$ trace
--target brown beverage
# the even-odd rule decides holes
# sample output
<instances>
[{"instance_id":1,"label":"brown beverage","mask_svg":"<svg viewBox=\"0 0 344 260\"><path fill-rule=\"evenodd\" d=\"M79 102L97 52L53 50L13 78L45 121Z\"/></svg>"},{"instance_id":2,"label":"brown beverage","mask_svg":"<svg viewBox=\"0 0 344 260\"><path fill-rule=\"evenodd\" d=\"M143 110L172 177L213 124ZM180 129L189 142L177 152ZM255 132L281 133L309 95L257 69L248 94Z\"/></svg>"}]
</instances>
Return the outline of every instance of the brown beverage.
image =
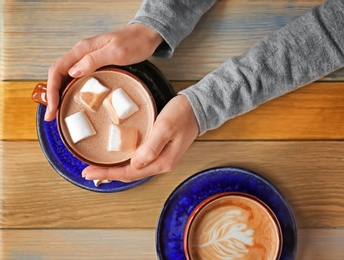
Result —
<instances>
[{"instance_id":1,"label":"brown beverage","mask_svg":"<svg viewBox=\"0 0 344 260\"><path fill-rule=\"evenodd\" d=\"M282 245L282 239L280 227L277 219L271 210L261 201L249 195L240 193L224 193L213 196L199 205L191 215L186 227L184 242L185 251L188 259L196 260L209 259L215 260L219 259L248 260L274 260L279 259Z\"/></svg>"},{"instance_id":2,"label":"brown beverage","mask_svg":"<svg viewBox=\"0 0 344 260\"><path fill-rule=\"evenodd\" d=\"M137 128L138 132L138 146L144 142L152 129L156 114L156 110L154 100L146 86L137 78L134 75L119 69L110 68L97 71L89 75L71 82L62 96L58 114L58 126L63 140L67 147L78 157L82 160L91 164L102 165L109 165L120 164L128 161L133 152L117 151L108 151L109 133L112 122L108 113L102 104L98 107L96 111L91 111L85 108L81 103L76 101L75 97L88 79L95 78L104 86L110 89L109 93L118 88L122 88L140 109L121 123L122 126ZM75 143L72 141L65 122L65 118L79 111L84 111L90 120L95 130L96 134Z\"/></svg>"}]
</instances>

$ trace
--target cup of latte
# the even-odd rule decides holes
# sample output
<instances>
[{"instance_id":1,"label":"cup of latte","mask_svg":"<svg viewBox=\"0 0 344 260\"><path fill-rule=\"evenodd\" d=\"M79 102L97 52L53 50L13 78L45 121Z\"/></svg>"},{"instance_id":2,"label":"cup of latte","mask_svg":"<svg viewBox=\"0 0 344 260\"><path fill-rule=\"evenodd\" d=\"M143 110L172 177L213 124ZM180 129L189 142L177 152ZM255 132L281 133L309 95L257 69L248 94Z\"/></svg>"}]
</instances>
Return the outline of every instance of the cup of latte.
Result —
<instances>
[{"instance_id":1,"label":"cup of latte","mask_svg":"<svg viewBox=\"0 0 344 260\"><path fill-rule=\"evenodd\" d=\"M278 220L273 212L265 203L253 196L239 192L224 192L210 197L199 204L190 215L185 228L184 237L184 248L186 259L191 260L198 260L209 259L216 260L220 259L271 260L276 260L280 258L283 243L281 229Z\"/></svg>"},{"instance_id":2,"label":"cup of latte","mask_svg":"<svg viewBox=\"0 0 344 260\"><path fill-rule=\"evenodd\" d=\"M120 68L108 66L100 69L90 74L80 78L73 79L64 90L61 97L56 119L57 128L63 142L70 152L76 157L82 161L92 165L103 166L108 166L123 165L129 162L131 156L138 146L144 142L152 130L157 113L156 105L153 97L150 91L144 83L137 77L131 73ZM47 106L46 91L46 84L39 83L35 88L32 95L33 100Z\"/></svg>"}]
</instances>

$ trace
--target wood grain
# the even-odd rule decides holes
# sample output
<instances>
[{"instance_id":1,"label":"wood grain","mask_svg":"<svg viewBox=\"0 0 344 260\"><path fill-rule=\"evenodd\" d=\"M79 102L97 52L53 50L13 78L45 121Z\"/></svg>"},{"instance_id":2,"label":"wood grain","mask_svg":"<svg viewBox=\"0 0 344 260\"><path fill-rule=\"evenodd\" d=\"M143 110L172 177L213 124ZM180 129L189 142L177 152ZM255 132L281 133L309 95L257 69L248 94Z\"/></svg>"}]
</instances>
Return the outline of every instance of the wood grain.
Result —
<instances>
[{"instance_id":1,"label":"wood grain","mask_svg":"<svg viewBox=\"0 0 344 260\"><path fill-rule=\"evenodd\" d=\"M334 260L342 260L344 253L344 239L343 241L344 233L344 229L302 229L298 231L298 251L296 260Z\"/></svg>"},{"instance_id":2,"label":"wood grain","mask_svg":"<svg viewBox=\"0 0 344 260\"><path fill-rule=\"evenodd\" d=\"M77 187L59 176L48 163L38 143L35 126L37 105L31 100L31 93L36 83L47 78L48 67L80 40L118 28L124 25L134 16L142 0L64 0L60 1L44 0L0 0L0 218L0 259L18 260L27 259L140 259L144 260L157 259L155 247L155 230L161 210L167 198L176 187L189 176L207 168L227 165L245 168L261 174L277 186L292 207L298 226L298 249L297 260L342 260L344 253L344 159L344 123L344 81L344 70L337 71L315 83L271 101L248 113L229 121L218 129L207 133L196 140L173 172L157 176L140 186L123 192L107 194L87 191ZM217 4L203 17L192 34L181 43L171 59L151 58L172 83L176 92L193 84L220 65L227 57L244 53L258 40L265 35L280 28L303 14L313 6L321 4L324 0L281 0L277 1L261 0L219 0Z\"/></svg>"},{"instance_id":3,"label":"wood grain","mask_svg":"<svg viewBox=\"0 0 344 260\"><path fill-rule=\"evenodd\" d=\"M157 259L154 240L154 230L136 229L131 230L2 230L2 244L3 248L0 252L1 259L11 260L36 259L48 260L59 259L70 260L81 259L85 260L98 259L106 260L115 259L121 260L134 259L146 260Z\"/></svg>"},{"instance_id":4,"label":"wood grain","mask_svg":"<svg viewBox=\"0 0 344 260\"><path fill-rule=\"evenodd\" d=\"M3 75L2 71L4 70L3 64L4 46L4 16L5 18L4 11L4 1L0 1L0 36L0 71L0 81L3 77L1 76Z\"/></svg>"},{"instance_id":5,"label":"wood grain","mask_svg":"<svg viewBox=\"0 0 344 260\"><path fill-rule=\"evenodd\" d=\"M338 82L314 83L300 89L264 104L252 111L229 121L216 130L210 131L197 139L201 140L340 140L344 139L344 124L342 123L344 119L344 83ZM9 82L0 82L0 122L0 140L37 140L36 127L35 125L37 104L31 100L31 94L34 87L37 82L31 81L13 81ZM190 82L172 82L173 88L178 91L191 85L196 82L188 81Z\"/></svg>"},{"instance_id":6,"label":"wood grain","mask_svg":"<svg viewBox=\"0 0 344 260\"><path fill-rule=\"evenodd\" d=\"M190 148L177 168L171 173L157 176L140 186L124 192L108 194L96 193L81 189L66 181L53 170L44 157L38 142L0 142L2 176L1 181L2 192L0 196L2 204L0 220L0 228L155 228L160 212L165 201L174 188L189 176L197 172L208 168L226 165L240 167L255 171L268 179L279 188L291 205L300 228L319 228L344 227L344 188L343 161L344 147L342 142L267 142L209 142L197 141Z\"/></svg>"},{"instance_id":7,"label":"wood grain","mask_svg":"<svg viewBox=\"0 0 344 260\"><path fill-rule=\"evenodd\" d=\"M90 260L97 259L108 260L112 259L125 260L129 259L152 260L157 259L155 245L155 229L137 229L127 230L118 229L98 230L82 229L84 230L0 230L0 247L3 247L0 253L1 259L11 260L34 259L54 260L59 259L71 260L78 259ZM344 229L302 229L298 231L298 243L296 260L341 260L344 253L344 242L342 238L344 235Z\"/></svg>"},{"instance_id":8,"label":"wood grain","mask_svg":"<svg viewBox=\"0 0 344 260\"><path fill-rule=\"evenodd\" d=\"M344 117L344 106L343 102L344 96L344 83L340 82L333 83L330 82L326 83L314 83L263 104L256 109L230 120L217 129L206 133L198 138L200 140L342 140L344 137L344 124L342 124ZM173 86L178 89L178 85Z\"/></svg>"},{"instance_id":9,"label":"wood grain","mask_svg":"<svg viewBox=\"0 0 344 260\"><path fill-rule=\"evenodd\" d=\"M123 0L113 1L27 1L5 0L4 5L4 20L2 69L0 79L9 80L38 79L46 79L49 66L59 57L65 53L80 40L118 28L126 24L134 16L140 5L140 0L127 1ZM203 18L190 36L185 39L179 46L172 59L151 58L151 59L164 73L171 80L199 80L220 65L230 56L239 55L245 52L261 38L267 34L280 28L289 22L302 15L313 6L321 4L323 0L300 0L292 1L284 0L276 1L262 0L258 1L240 0L220 0ZM344 72L340 71L326 78L329 80L343 79Z\"/></svg>"},{"instance_id":10,"label":"wood grain","mask_svg":"<svg viewBox=\"0 0 344 260\"><path fill-rule=\"evenodd\" d=\"M31 100L31 94L37 82L0 82L0 138L10 140L33 140L37 139L36 128L36 112L37 104Z\"/></svg>"}]
</instances>

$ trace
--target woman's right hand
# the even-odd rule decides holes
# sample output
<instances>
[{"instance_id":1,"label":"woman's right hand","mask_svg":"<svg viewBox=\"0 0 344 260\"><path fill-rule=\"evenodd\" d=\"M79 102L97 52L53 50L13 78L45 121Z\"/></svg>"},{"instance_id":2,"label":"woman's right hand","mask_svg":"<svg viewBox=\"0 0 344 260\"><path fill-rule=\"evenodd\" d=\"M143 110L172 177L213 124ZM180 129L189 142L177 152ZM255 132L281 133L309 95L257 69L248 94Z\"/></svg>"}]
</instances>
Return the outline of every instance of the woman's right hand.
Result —
<instances>
[{"instance_id":1,"label":"woman's right hand","mask_svg":"<svg viewBox=\"0 0 344 260\"><path fill-rule=\"evenodd\" d=\"M48 105L45 116L45 121L50 121L55 118L57 109L59 102L59 95L61 86L65 85L70 79L70 77L75 78L81 77L94 71L101 67L108 65L118 65L122 66L137 63L143 61L152 55L156 49L163 41L162 37L154 30L142 24L135 23L126 26L118 30L82 40L78 43L67 53L56 61L49 69L47 87L47 95Z\"/></svg>"},{"instance_id":2,"label":"woman's right hand","mask_svg":"<svg viewBox=\"0 0 344 260\"><path fill-rule=\"evenodd\" d=\"M186 96L182 95L177 95L167 103L157 117L152 131L147 140L136 150L132 156L131 163L124 166L106 168L108 167L88 166L83 170L82 175L86 180L116 180L124 182L131 182L155 175L173 171L197 136L199 132L198 123L191 104Z\"/></svg>"}]
</instances>

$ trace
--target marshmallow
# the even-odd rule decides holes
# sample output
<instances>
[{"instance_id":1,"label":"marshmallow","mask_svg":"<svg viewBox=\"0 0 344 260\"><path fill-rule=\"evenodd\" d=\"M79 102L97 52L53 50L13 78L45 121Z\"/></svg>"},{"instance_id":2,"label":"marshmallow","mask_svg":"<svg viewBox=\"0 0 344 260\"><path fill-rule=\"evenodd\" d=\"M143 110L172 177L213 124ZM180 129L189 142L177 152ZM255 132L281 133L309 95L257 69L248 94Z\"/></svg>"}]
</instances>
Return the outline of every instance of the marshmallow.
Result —
<instances>
[{"instance_id":1,"label":"marshmallow","mask_svg":"<svg viewBox=\"0 0 344 260\"><path fill-rule=\"evenodd\" d=\"M80 90L80 92L76 94L75 99L77 101L83 105L88 109L94 112L96 111L110 90L101 84L98 80L94 78L90 78L83 86Z\"/></svg>"},{"instance_id":2,"label":"marshmallow","mask_svg":"<svg viewBox=\"0 0 344 260\"><path fill-rule=\"evenodd\" d=\"M103 104L105 108L109 114L114 124L119 124L119 123L139 110L138 106L134 103L130 97L124 92L122 88L119 88L115 90L104 100Z\"/></svg>"},{"instance_id":3,"label":"marshmallow","mask_svg":"<svg viewBox=\"0 0 344 260\"><path fill-rule=\"evenodd\" d=\"M79 141L89 137L95 134L96 134L96 132L94 128L89 119L84 111L80 111L65 118L65 121L70 134L71 138L74 143L76 143Z\"/></svg>"},{"instance_id":4,"label":"marshmallow","mask_svg":"<svg viewBox=\"0 0 344 260\"><path fill-rule=\"evenodd\" d=\"M111 183L111 181L109 180L93 180L95 186L97 187L102 184Z\"/></svg>"},{"instance_id":5,"label":"marshmallow","mask_svg":"<svg viewBox=\"0 0 344 260\"><path fill-rule=\"evenodd\" d=\"M137 146L138 135L138 131L136 128L125 126L111 125L110 130L110 134L108 146L108 151L113 151L130 152L135 150Z\"/></svg>"}]
</instances>

